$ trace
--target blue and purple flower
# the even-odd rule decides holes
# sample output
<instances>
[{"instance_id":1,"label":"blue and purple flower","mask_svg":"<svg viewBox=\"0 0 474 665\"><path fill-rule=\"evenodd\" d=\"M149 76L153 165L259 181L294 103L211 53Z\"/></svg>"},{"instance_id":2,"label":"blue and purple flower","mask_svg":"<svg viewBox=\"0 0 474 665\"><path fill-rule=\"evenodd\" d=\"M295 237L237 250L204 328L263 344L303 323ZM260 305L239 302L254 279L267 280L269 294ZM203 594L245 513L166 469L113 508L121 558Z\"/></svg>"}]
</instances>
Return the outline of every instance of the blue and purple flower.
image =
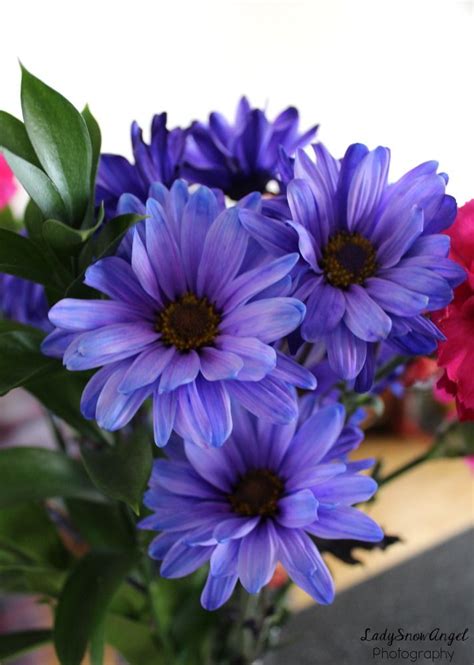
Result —
<instances>
[{"instance_id":1,"label":"blue and purple flower","mask_svg":"<svg viewBox=\"0 0 474 665\"><path fill-rule=\"evenodd\" d=\"M114 216L119 198L123 193L132 193L142 201L146 200L150 185L155 182L160 182L170 188L174 181L180 177L186 138L186 130L179 128L167 129L167 113L162 113L154 116L152 121L150 145L144 142L142 130L135 121L131 128L131 139L135 164L131 164L127 159L121 156L112 154L101 154L96 185L96 201L98 205L103 201L108 218Z\"/></svg>"},{"instance_id":2,"label":"blue and purple flower","mask_svg":"<svg viewBox=\"0 0 474 665\"><path fill-rule=\"evenodd\" d=\"M372 151L360 144L351 145L342 160L335 160L321 143L314 146L316 164L300 149L295 160L295 178L286 188L291 217L287 223L279 223L255 212L243 211L240 217L248 231L269 251L277 255L294 251L297 244L301 255L301 269L294 295L307 303L307 315L300 329L303 339L311 342L324 341L330 365L339 377L346 380L356 379L356 390L367 391L373 382L377 344L385 340L403 354L424 354L432 352L442 335L425 314L450 302L453 296L452 288L464 280L464 272L448 259L449 239L440 233L452 223L456 213L456 201L445 193L446 175L437 173L437 162L427 162L409 172L393 185L387 184L390 155L388 149L380 147Z\"/></svg>"},{"instance_id":3,"label":"blue and purple flower","mask_svg":"<svg viewBox=\"0 0 474 665\"><path fill-rule=\"evenodd\" d=\"M356 472L367 465L360 461L350 468L344 461L347 451L356 446L363 436L359 429L344 427L344 408L339 405L332 405L315 412L297 428L296 421L286 425L273 425L260 421L236 406L234 410L234 428L226 446L218 450L204 450L186 441L182 449L175 441L169 447L170 459L155 461L145 504L153 512L140 523L141 528L162 531L150 544L149 553L152 558L162 560L161 575L167 578L178 578L188 575L210 561L210 570L201 598L202 605L209 610L217 609L229 599L238 580L249 593L257 593L271 578L278 562L282 563L292 580L321 604L331 603L335 594L332 578L311 536L327 539L352 539L378 543L383 537L383 532L371 518L352 506L370 498L378 488L374 480Z\"/></svg>"},{"instance_id":4,"label":"blue and purple flower","mask_svg":"<svg viewBox=\"0 0 474 665\"><path fill-rule=\"evenodd\" d=\"M52 327L48 319L48 313L49 307L43 285L9 274L0 273L0 312L5 318L25 324L40 328L49 332Z\"/></svg>"},{"instance_id":5,"label":"blue and purple flower","mask_svg":"<svg viewBox=\"0 0 474 665\"><path fill-rule=\"evenodd\" d=\"M264 420L285 423L298 416L294 386L312 389L316 383L312 374L272 347L272 343L299 326L304 318L305 307L299 300L281 295L281 286L298 259L295 253L243 270L250 239L239 220L239 208L222 209L215 195L203 186L190 195L183 181L177 181L169 191L161 185L156 191L160 199L149 198L146 207L148 218L133 230L130 261L117 256L102 259L88 268L84 282L110 298L93 300L63 299L50 310L50 321L58 328L45 339L43 350L47 355L62 356L68 370L81 370L102 367L89 382L83 394L81 408L85 418L94 419L105 429L116 430L127 424L148 396L153 398L154 435L157 445L166 445L173 427L181 436L203 446L221 446L232 432L231 397Z\"/></svg>"},{"instance_id":6,"label":"blue and purple flower","mask_svg":"<svg viewBox=\"0 0 474 665\"><path fill-rule=\"evenodd\" d=\"M297 109L290 107L278 115L274 121L269 121L264 112L256 108L252 109L247 99L243 96L238 106L234 124L229 123L220 113L210 113L208 125L196 121L190 128L185 157L184 176L191 181L219 189L232 199L237 200L252 192L266 192L270 181L279 179L279 158L281 149L292 155L297 148L308 144L314 138L317 126L301 134L299 130L299 115Z\"/></svg>"}]
</instances>

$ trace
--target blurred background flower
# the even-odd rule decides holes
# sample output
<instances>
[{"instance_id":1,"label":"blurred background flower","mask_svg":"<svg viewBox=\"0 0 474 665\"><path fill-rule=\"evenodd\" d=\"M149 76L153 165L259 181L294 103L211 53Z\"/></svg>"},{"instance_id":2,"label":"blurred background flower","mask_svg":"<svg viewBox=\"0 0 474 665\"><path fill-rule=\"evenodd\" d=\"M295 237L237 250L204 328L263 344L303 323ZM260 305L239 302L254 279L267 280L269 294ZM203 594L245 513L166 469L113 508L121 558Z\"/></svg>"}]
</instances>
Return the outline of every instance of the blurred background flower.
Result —
<instances>
[{"instance_id":1,"label":"blurred background flower","mask_svg":"<svg viewBox=\"0 0 474 665\"><path fill-rule=\"evenodd\" d=\"M0 211L7 206L13 197L17 189L17 186L13 175L5 159L1 153L0 156Z\"/></svg>"}]
</instances>

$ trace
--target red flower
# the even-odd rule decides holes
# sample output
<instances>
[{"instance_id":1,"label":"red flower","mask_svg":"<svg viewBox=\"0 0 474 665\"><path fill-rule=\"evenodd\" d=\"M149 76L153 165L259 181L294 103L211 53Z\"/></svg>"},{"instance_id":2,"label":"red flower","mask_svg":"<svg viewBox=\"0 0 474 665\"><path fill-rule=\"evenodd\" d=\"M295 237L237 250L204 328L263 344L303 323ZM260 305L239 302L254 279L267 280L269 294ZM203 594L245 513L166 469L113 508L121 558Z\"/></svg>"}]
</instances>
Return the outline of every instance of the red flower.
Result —
<instances>
[{"instance_id":1,"label":"red flower","mask_svg":"<svg viewBox=\"0 0 474 665\"><path fill-rule=\"evenodd\" d=\"M2 210L9 202L13 196L16 190L16 186L13 174L4 158L0 153L0 210Z\"/></svg>"},{"instance_id":2,"label":"red flower","mask_svg":"<svg viewBox=\"0 0 474 665\"><path fill-rule=\"evenodd\" d=\"M288 582L289 577L286 571L281 563L277 563L275 571L271 579L268 584L268 587L272 589L277 589L281 587Z\"/></svg>"},{"instance_id":3,"label":"red flower","mask_svg":"<svg viewBox=\"0 0 474 665\"><path fill-rule=\"evenodd\" d=\"M443 310L435 314L434 320L448 340L439 344L438 355L438 365L446 370L438 383L438 388L455 397L459 418L463 420L474 420L474 199L460 208L455 222L448 232L451 238L451 252L450 257L464 267L467 273L467 280L456 289L454 300Z\"/></svg>"},{"instance_id":4,"label":"red flower","mask_svg":"<svg viewBox=\"0 0 474 665\"><path fill-rule=\"evenodd\" d=\"M419 382L425 382L431 379L439 372L438 366L435 360L432 359L425 356L421 356L409 362L403 374L402 379L403 385L406 387L410 387Z\"/></svg>"}]
</instances>

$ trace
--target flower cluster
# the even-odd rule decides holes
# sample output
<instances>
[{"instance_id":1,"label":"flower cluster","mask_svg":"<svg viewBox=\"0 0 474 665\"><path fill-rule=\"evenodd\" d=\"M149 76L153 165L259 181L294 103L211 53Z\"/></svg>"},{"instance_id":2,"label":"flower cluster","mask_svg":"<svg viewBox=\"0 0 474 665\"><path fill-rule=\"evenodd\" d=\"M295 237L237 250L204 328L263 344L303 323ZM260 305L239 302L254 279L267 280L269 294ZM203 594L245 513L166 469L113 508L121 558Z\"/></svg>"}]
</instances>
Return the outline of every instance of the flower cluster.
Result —
<instances>
[{"instance_id":1,"label":"flower cluster","mask_svg":"<svg viewBox=\"0 0 474 665\"><path fill-rule=\"evenodd\" d=\"M279 173L288 159L288 154L293 154L297 148L307 145L316 135L317 126L300 134L298 110L293 107L288 108L270 122L263 110L251 107L247 99L242 96L237 109L235 120L232 124L220 113L211 113L207 124L196 121L188 128L167 129L167 113L162 113L153 117L150 144L144 143L142 129L134 122L131 129L132 148L135 161L134 166L122 156L109 154L102 155L98 175L96 197L98 204L103 202L109 215L114 213L121 194L130 192L144 202L147 198L149 186L158 181L169 188L177 178L184 177L189 183L199 183L218 190L236 201L253 192L266 192L269 182L275 181L283 187L286 173Z\"/></svg>"},{"instance_id":2,"label":"flower cluster","mask_svg":"<svg viewBox=\"0 0 474 665\"><path fill-rule=\"evenodd\" d=\"M166 458L156 460L144 503L151 512L141 523L141 528L160 532L150 545L150 557L161 561L161 575L180 578L209 563L209 573L201 599L205 609L219 608L231 595L238 580L249 593L256 593L270 581L279 561L293 580L321 604L333 601L333 581L313 539L379 541L384 537L379 526L356 506L373 496L377 483L359 472L370 468L374 460L350 461L348 454L361 443L359 396L354 396L348 412L339 402L352 391L378 393L387 386L400 391L395 358L432 353L447 334L439 355L464 407L472 396L460 371L463 355L449 349L453 327L464 335L467 318L472 317L472 293L465 297L465 271L449 257L448 229L456 216L456 202L445 193L447 178L433 161L421 164L390 185L388 178L390 154L387 148L351 144L342 159L335 159L321 142L314 145L314 159L303 150L314 137L317 127L300 132L298 112L291 106L272 120L242 97L233 123L216 112L187 128L168 129L166 113L154 116L149 144L136 123L132 125L133 164L118 155L101 155L95 191L95 205L105 207L105 221L97 236L120 215L134 213L144 218L128 230L116 251L85 266L84 285L96 291L96 298L63 298L50 307L49 322L54 328L43 341L43 353L61 359L68 371L94 370L82 394L81 414L110 432L126 427L146 401L151 408L142 412L158 447L167 445ZM447 306L438 330L430 314ZM39 313L45 303L29 298Z\"/></svg>"}]
</instances>

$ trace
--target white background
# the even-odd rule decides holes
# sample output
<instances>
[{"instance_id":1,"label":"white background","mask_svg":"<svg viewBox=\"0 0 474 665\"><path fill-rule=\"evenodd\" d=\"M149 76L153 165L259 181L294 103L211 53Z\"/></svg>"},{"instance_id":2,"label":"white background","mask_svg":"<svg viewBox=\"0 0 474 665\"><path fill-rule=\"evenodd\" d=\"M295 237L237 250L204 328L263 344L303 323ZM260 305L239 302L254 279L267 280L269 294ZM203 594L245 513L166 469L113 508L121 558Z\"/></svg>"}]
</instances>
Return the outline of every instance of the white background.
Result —
<instances>
[{"instance_id":1,"label":"white background","mask_svg":"<svg viewBox=\"0 0 474 665\"><path fill-rule=\"evenodd\" d=\"M291 103L299 107L305 126L321 122L319 137L339 157L350 142L361 141L375 147L378 143L392 148L392 177L422 161L436 158L451 177L449 190L461 204L474 196L474 0L168 0L102 0L75 2L48 0L18 0L2 3L0 42L0 108L20 115L18 57L28 69L60 91L81 108L87 101L102 126L104 150L130 155L129 124L135 118L146 128L154 112L167 110L172 125L205 118L211 109L231 114L240 95L245 92L254 104L267 106L271 116Z\"/></svg>"}]
</instances>

